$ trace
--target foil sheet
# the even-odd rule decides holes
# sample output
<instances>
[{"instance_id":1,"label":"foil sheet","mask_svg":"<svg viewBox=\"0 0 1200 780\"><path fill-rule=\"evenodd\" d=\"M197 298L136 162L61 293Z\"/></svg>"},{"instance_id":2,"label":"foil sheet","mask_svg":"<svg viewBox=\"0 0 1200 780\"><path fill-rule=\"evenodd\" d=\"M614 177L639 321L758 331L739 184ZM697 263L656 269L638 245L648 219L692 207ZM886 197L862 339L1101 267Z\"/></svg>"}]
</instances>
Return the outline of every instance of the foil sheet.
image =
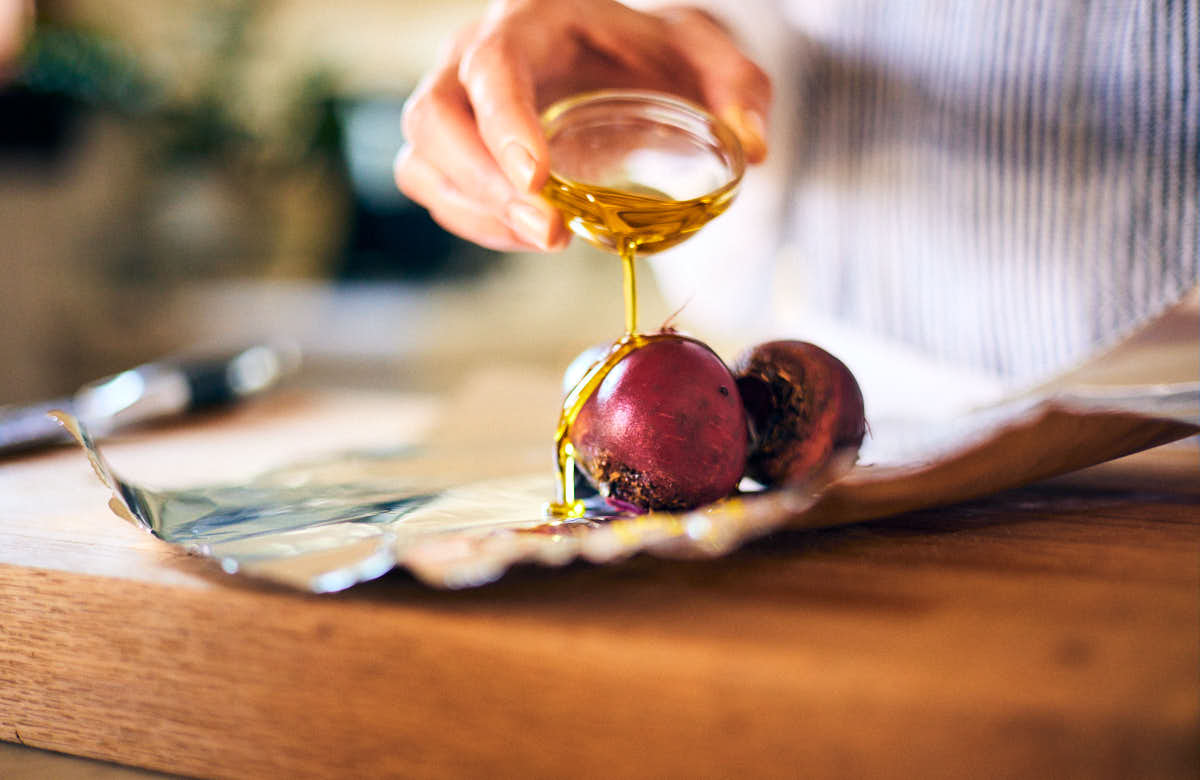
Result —
<instances>
[{"instance_id":1,"label":"foil sheet","mask_svg":"<svg viewBox=\"0 0 1200 780\"><path fill-rule=\"evenodd\" d=\"M689 513L612 514L597 498L587 519L551 522L543 512L554 482L551 472L455 483L439 476L436 450L417 448L398 452L345 454L273 470L238 484L157 491L117 475L79 421L62 411L53 414L83 447L97 475L112 492L112 512L163 540L215 561L226 571L313 592L335 592L402 567L433 588L467 588L493 582L518 563L558 567L579 560L609 565L641 553L666 557L717 557L782 527L826 527L971 499L1091 465L1200 432L1200 385L1194 383L1105 389L1022 399L941 424L891 425L873 430L856 462L850 453L836 458L807 485L744 494Z\"/></svg>"}]
</instances>

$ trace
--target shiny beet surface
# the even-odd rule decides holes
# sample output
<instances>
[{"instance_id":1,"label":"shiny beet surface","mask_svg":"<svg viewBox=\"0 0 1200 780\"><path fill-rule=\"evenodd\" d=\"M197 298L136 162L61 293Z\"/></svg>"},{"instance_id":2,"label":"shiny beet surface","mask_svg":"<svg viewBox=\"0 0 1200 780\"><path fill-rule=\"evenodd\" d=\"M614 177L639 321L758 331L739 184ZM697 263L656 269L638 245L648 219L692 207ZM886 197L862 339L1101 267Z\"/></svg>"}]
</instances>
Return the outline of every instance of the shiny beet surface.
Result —
<instances>
[{"instance_id":1,"label":"shiny beet surface","mask_svg":"<svg viewBox=\"0 0 1200 780\"><path fill-rule=\"evenodd\" d=\"M615 366L580 410L568 435L577 451L577 462L590 481L612 499L644 509L685 510L723 498L734 491L743 473L749 443L745 414L734 377L716 354L703 343L681 336L655 339L630 353Z\"/></svg>"},{"instance_id":2,"label":"shiny beet surface","mask_svg":"<svg viewBox=\"0 0 1200 780\"><path fill-rule=\"evenodd\" d=\"M746 466L746 475L766 486L807 481L827 463L834 452L847 448L858 450L866 431L862 393L854 376L840 360L814 344L798 341L775 341L756 346L739 359L735 372L752 430L752 444Z\"/></svg>"}]
</instances>

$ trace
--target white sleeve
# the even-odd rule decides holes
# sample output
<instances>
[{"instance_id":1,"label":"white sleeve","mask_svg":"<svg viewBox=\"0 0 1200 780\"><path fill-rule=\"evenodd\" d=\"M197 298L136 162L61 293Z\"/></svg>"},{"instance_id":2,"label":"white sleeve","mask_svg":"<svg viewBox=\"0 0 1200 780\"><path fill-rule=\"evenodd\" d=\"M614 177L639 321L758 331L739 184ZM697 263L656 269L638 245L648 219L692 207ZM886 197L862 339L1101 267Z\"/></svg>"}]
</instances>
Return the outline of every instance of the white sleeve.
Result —
<instances>
[{"instance_id":1,"label":"white sleeve","mask_svg":"<svg viewBox=\"0 0 1200 780\"><path fill-rule=\"evenodd\" d=\"M684 244L649 259L663 295L671 309L685 306L678 319L682 327L701 337L736 343L768 328L771 279L780 243L796 134L797 92L797 40L778 0L686 0L667 3L650 0L632 0L626 4L644 11L657 7L687 5L703 10L725 24L746 55L767 72L772 82L774 99L768 123L768 161L748 169L740 192L729 210Z\"/></svg>"}]
</instances>

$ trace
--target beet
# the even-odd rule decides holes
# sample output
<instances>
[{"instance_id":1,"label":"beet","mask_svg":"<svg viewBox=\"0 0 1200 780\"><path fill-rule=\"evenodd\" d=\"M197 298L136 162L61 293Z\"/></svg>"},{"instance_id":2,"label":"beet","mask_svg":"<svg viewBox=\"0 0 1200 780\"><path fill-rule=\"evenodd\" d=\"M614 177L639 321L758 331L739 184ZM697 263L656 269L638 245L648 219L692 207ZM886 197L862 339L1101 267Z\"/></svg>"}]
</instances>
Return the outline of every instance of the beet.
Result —
<instances>
[{"instance_id":1,"label":"beet","mask_svg":"<svg viewBox=\"0 0 1200 780\"><path fill-rule=\"evenodd\" d=\"M656 334L614 366L577 415L568 435L577 452L577 464L590 481L608 498L643 509L686 510L723 498L734 491L743 473L748 447L748 432L743 404L733 376L718 356L702 342L674 334Z\"/></svg>"},{"instance_id":2,"label":"beet","mask_svg":"<svg viewBox=\"0 0 1200 780\"><path fill-rule=\"evenodd\" d=\"M766 486L804 482L817 473L839 449L852 448L856 453L866 432L862 393L854 376L840 360L814 344L798 341L775 341L756 346L738 360L735 372L752 430L752 444L746 466L746 475Z\"/></svg>"}]
</instances>

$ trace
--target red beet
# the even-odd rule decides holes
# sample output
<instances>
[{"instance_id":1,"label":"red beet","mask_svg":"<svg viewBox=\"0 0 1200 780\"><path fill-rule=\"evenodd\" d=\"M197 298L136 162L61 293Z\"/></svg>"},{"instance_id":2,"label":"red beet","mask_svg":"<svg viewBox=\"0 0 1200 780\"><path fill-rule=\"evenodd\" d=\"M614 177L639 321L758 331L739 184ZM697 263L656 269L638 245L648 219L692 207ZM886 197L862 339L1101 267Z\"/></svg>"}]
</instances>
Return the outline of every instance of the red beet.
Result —
<instances>
[{"instance_id":1,"label":"red beet","mask_svg":"<svg viewBox=\"0 0 1200 780\"><path fill-rule=\"evenodd\" d=\"M866 430L863 400L857 381L847 367L833 355L812 344L799 341L774 341L757 346L740 358L736 367L737 382L750 421L753 440L746 467L746 475L767 486L807 480L828 462L833 453L844 448L859 449Z\"/></svg>"},{"instance_id":2,"label":"red beet","mask_svg":"<svg viewBox=\"0 0 1200 780\"><path fill-rule=\"evenodd\" d=\"M577 451L577 463L593 485L610 498L645 509L685 510L723 498L735 489L743 473L748 444L745 414L734 377L716 354L703 343L683 336L658 337L627 355L609 373L578 413L569 435Z\"/></svg>"}]
</instances>

